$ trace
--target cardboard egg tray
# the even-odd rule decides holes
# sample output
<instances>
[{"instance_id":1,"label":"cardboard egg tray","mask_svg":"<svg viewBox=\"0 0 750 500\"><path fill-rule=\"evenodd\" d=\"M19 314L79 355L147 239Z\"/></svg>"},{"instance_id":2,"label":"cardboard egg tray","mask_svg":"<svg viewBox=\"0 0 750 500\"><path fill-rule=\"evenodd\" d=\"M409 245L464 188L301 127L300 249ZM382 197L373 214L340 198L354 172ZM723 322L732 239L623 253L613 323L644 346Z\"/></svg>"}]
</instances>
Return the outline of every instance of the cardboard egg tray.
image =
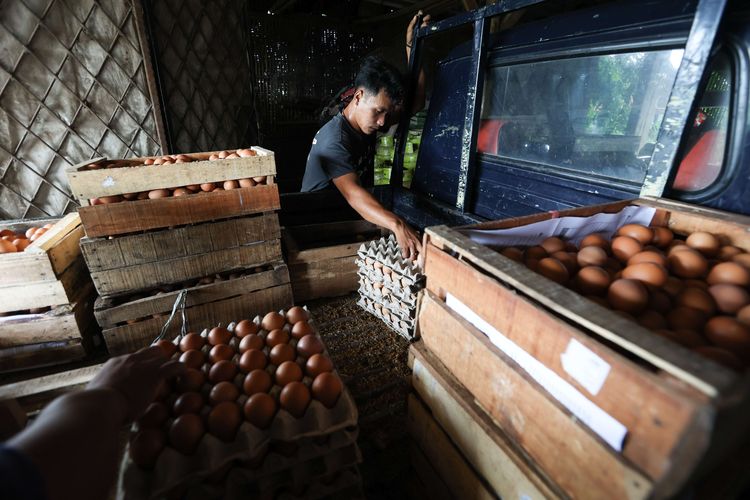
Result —
<instances>
[{"instance_id":1,"label":"cardboard egg tray","mask_svg":"<svg viewBox=\"0 0 750 500\"><path fill-rule=\"evenodd\" d=\"M406 297L401 296L391 289L381 284L371 282L365 276L360 276L360 284L359 291L360 295L370 297L379 302L390 310L395 314L405 319L412 319L416 317L417 292L410 294Z\"/></svg>"},{"instance_id":2,"label":"cardboard egg tray","mask_svg":"<svg viewBox=\"0 0 750 500\"><path fill-rule=\"evenodd\" d=\"M290 459L286 469L310 456L331 450L342 438L333 438L333 433L342 433L356 437L358 413L353 399L345 386L334 408L327 408L317 400L312 399L302 418L296 418L285 410L279 408L269 428L261 430L244 420L233 442L225 442L207 432L192 455L184 455L169 446L165 447L152 469L141 468L130 460L128 445L121 464L118 494L120 499L162 497L166 493L207 478L233 463L263 460L270 447L282 443L297 445L301 451ZM234 382L241 387L245 374L239 372ZM240 340L233 336L229 344L236 348ZM242 406L248 398L242 393L237 401ZM318 335L312 316L307 322L313 327L314 335ZM309 386L313 381L306 375L302 382ZM315 442L327 436L326 443L318 446ZM268 332L261 328L258 334L264 339ZM230 323L226 328L233 333L236 323ZM267 370L274 374L275 366L269 363ZM280 389L274 385L270 392L273 396ZM260 326L261 316L256 316L253 321ZM201 331L201 336L207 337L209 329ZM291 339L290 344L296 347L297 340ZM239 359L238 353L232 360L237 364ZM324 344L323 354L330 356ZM210 347L206 345L203 350L206 355ZM283 329L290 330L291 326L287 323ZM269 350L267 346L263 350L267 356ZM178 344L180 336L172 340ZM202 393L209 389L204 385ZM298 356L297 363L304 359ZM132 429L137 432L137 423Z\"/></svg>"},{"instance_id":3,"label":"cardboard egg tray","mask_svg":"<svg viewBox=\"0 0 750 500\"><path fill-rule=\"evenodd\" d=\"M403 286L412 285L418 285L425 280L421 269L416 261L411 261L402 257L401 252L394 236L390 236L364 243L358 248L358 255L362 263L359 267L368 267L374 270L380 271L384 276L388 276L391 281L398 277ZM383 273L384 268L391 269L389 274L387 270Z\"/></svg>"},{"instance_id":4,"label":"cardboard egg tray","mask_svg":"<svg viewBox=\"0 0 750 500\"><path fill-rule=\"evenodd\" d=\"M357 304L364 309L380 319L388 326L404 338L411 342L417 340L417 336L415 334L416 320L402 320L390 315L387 316L383 314L382 309L378 310L376 307L378 303L365 297L361 297Z\"/></svg>"}]
</instances>

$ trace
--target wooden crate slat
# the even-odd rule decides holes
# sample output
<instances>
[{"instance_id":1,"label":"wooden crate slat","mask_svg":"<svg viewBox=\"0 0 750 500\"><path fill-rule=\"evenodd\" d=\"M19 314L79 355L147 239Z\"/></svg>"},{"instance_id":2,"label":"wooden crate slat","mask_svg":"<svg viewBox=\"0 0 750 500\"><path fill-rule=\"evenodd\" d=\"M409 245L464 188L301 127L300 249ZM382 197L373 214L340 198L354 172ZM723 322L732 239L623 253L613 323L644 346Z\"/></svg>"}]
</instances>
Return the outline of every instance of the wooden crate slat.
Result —
<instances>
[{"instance_id":1,"label":"wooden crate slat","mask_svg":"<svg viewBox=\"0 0 750 500\"><path fill-rule=\"evenodd\" d=\"M193 287L188 289L187 302L188 307L199 304L212 302L290 282L288 270L285 265L279 265L275 269L216 283ZM104 328L110 328L122 322L129 320L148 317L157 314L170 313L180 291L176 291L128 302L114 306L111 299L98 298L94 313L99 324Z\"/></svg>"},{"instance_id":2,"label":"wooden crate slat","mask_svg":"<svg viewBox=\"0 0 750 500\"><path fill-rule=\"evenodd\" d=\"M278 185L272 184L202 194L147 200L130 201L112 204L80 207L79 212L87 237L97 237L124 234L154 229L209 221L219 219L272 211L280 209Z\"/></svg>"},{"instance_id":3,"label":"wooden crate slat","mask_svg":"<svg viewBox=\"0 0 750 500\"><path fill-rule=\"evenodd\" d=\"M16 252L17 253L4 254L0 255L0 290L6 287L37 282L55 282L58 278L48 256L42 253L38 253Z\"/></svg>"},{"instance_id":4,"label":"wooden crate slat","mask_svg":"<svg viewBox=\"0 0 750 500\"><path fill-rule=\"evenodd\" d=\"M291 285L286 284L261 290L247 294L206 304L197 305L186 309L186 313L191 330L200 331L204 328L218 325L253 317L258 314L264 314L269 311L289 307L292 303ZM160 331L166 318L154 318L136 323L102 331L110 355L117 355L132 352L148 345L156 338ZM170 325L169 336L174 337L179 333L180 321L175 321Z\"/></svg>"},{"instance_id":5,"label":"wooden crate slat","mask_svg":"<svg viewBox=\"0 0 750 500\"><path fill-rule=\"evenodd\" d=\"M0 372L10 372L39 367L57 365L85 358L86 354L81 338L63 341L47 342L39 344L30 344L0 349Z\"/></svg>"},{"instance_id":6,"label":"wooden crate slat","mask_svg":"<svg viewBox=\"0 0 750 500\"><path fill-rule=\"evenodd\" d=\"M99 197L154 190L154 189L171 188L188 185L265 176L271 176L276 174L274 155L270 154L250 157L152 166L139 165L137 160L129 160L136 165L112 168L89 169L79 164L68 169L67 174L72 193L80 201Z\"/></svg>"},{"instance_id":7,"label":"wooden crate slat","mask_svg":"<svg viewBox=\"0 0 750 500\"><path fill-rule=\"evenodd\" d=\"M93 272L91 276L100 295L105 296L113 296L153 288L161 285L172 284L228 271L244 269L277 261L282 259L280 240L270 240L263 242L201 254L105 271Z\"/></svg>"},{"instance_id":8,"label":"wooden crate slat","mask_svg":"<svg viewBox=\"0 0 750 500\"><path fill-rule=\"evenodd\" d=\"M730 371L695 353L687 353L675 348L674 343L655 334L629 320L542 276L507 258L490 248L477 244L462 234L445 226L436 226L426 230L428 241L440 249L459 253L463 259L522 292L534 300L590 330L699 390L710 397L717 397L722 393L728 392L737 382L737 376Z\"/></svg>"},{"instance_id":9,"label":"wooden crate slat","mask_svg":"<svg viewBox=\"0 0 750 500\"><path fill-rule=\"evenodd\" d=\"M423 297L419 318L419 329L425 344L469 391L512 439L521 445L552 479L571 496L583 498L646 498L651 494L652 484L650 480L622 458L613 453L611 448L578 423L570 414L555 402L509 358L491 344L488 338L450 310L427 290Z\"/></svg>"},{"instance_id":10,"label":"wooden crate slat","mask_svg":"<svg viewBox=\"0 0 750 500\"><path fill-rule=\"evenodd\" d=\"M444 432L431 416L422 404L411 393L408 397L408 425L410 434L445 483L454 498L469 496L474 499L494 499L499 498L487 488L484 483L451 442Z\"/></svg>"},{"instance_id":11,"label":"wooden crate slat","mask_svg":"<svg viewBox=\"0 0 750 500\"><path fill-rule=\"evenodd\" d=\"M60 340L72 339L81 337L74 313L70 313L61 315L50 315L46 314L36 315L32 318L27 316L0 318L0 349L14 346Z\"/></svg>"},{"instance_id":12,"label":"wooden crate slat","mask_svg":"<svg viewBox=\"0 0 750 500\"><path fill-rule=\"evenodd\" d=\"M455 500L448 487L416 443L412 442L409 448L409 453L410 463L416 473L415 477L418 483L415 487L420 488L410 497L416 500Z\"/></svg>"},{"instance_id":13,"label":"wooden crate slat","mask_svg":"<svg viewBox=\"0 0 750 500\"><path fill-rule=\"evenodd\" d=\"M65 371L12 383L0 386L0 400L20 398L55 390L88 383L100 370L103 364L97 364L91 366Z\"/></svg>"},{"instance_id":14,"label":"wooden crate slat","mask_svg":"<svg viewBox=\"0 0 750 500\"><path fill-rule=\"evenodd\" d=\"M111 239L103 238L83 238L80 243L81 249L91 272L105 271L128 266L160 261L218 250L236 247L254 242L280 238L280 231L277 214L266 214L258 216L252 216L187 226L166 230L123 236Z\"/></svg>"},{"instance_id":15,"label":"wooden crate slat","mask_svg":"<svg viewBox=\"0 0 750 500\"><path fill-rule=\"evenodd\" d=\"M524 453L518 446L509 439L474 401L473 397L424 346L421 341L410 346L412 365L412 385L431 412L433 417L477 471L501 498L561 498L565 496Z\"/></svg>"},{"instance_id":16,"label":"wooden crate slat","mask_svg":"<svg viewBox=\"0 0 750 500\"><path fill-rule=\"evenodd\" d=\"M426 251L425 269L428 289L442 300L448 291L509 339L575 387L590 400L624 425L629 431L622 454L633 461L653 478L661 477L671 469L681 472L692 470L707 447L711 429L708 406L702 394L669 384L574 328L563 322L464 263L430 245ZM593 395L564 370L561 358L572 340L586 347L611 367L606 381L598 394ZM693 455L686 457L683 449L685 436L694 436ZM675 469L676 450L683 450L682 457L693 461Z\"/></svg>"},{"instance_id":17,"label":"wooden crate slat","mask_svg":"<svg viewBox=\"0 0 750 500\"><path fill-rule=\"evenodd\" d=\"M349 256L314 262L289 264L289 268L295 300L299 302L324 297L333 297L356 291L358 287L357 267L355 261L356 255Z\"/></svg>"}]
</instances>

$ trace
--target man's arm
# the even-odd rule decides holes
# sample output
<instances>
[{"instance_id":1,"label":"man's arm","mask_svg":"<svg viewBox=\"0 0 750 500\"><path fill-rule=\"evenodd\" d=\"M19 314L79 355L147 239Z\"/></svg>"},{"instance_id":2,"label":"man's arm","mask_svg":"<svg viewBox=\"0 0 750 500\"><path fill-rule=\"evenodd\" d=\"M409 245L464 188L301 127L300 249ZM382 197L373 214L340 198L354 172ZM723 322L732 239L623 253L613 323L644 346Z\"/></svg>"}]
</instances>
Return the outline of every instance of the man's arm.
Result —
<instances>
[{"instance_id":1,"label":"man's arm","mask_svg":"<svg viewBox=\"0 0 750 500\"><path fill-rule=\"evenodd\" d=\"M353 172L332 179L334 184L342 194L351 207L355 209L364 219L372 223L390 230L394 233L404 258L415 259L421 250L421 244L418 235L399 217L392 212L384 208L371 194L359 184L358 176Z\"/></svg>"},{"instance_id":2,"label":"man's arm","mask_svg":"<svg viewBox=\"0 0 750 500\"><path fill-rule=\"evenodd\" d=\"M424 70L420 68L411 111L409 109L411 116L424 108L426 94L425 91L425 75ZM411 53L414 44L414 32L418 16L423 14L421 10L413 17L408 26L406 34L406 55L407 63L408 65ZM430 19L429 13L422 18L422 23L420 27L424 27L428 26Z\"/></svg>"}]
</instances>

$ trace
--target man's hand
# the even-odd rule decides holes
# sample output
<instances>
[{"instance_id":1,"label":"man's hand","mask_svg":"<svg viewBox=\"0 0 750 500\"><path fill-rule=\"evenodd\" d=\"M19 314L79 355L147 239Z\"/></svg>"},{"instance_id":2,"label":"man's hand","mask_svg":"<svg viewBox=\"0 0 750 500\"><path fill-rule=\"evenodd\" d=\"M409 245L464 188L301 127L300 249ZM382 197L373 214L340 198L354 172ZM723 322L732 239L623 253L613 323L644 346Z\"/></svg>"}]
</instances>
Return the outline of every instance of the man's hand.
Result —
<instances>
[{"instance_id":1,"label":"man's hand","mask_svg":"<svg viewBox=\"0 0 750 500\"><path fill-rule=\"evenodd\" d=\"M422 251L421 241L417 233L407 224L399 219L396 223L393 231L395 235L403 257L410 260L415 260L420 252Z\"/></svg>"},{"instance_id":2,"label":"man's hand","mask_svg":"<svg viewBox=\"0 0 750 500\"><path fill-rule=\"evenodd\" d=\"M406 35L406 44L407 50L413 47L414 32L418 16L424 13L420 10L412 19L409 24L407 28ZM428 14L422 18L422 23L420 27L424 27L428 26L431 18L432 17Z\"/></svg>"}]
</instances>

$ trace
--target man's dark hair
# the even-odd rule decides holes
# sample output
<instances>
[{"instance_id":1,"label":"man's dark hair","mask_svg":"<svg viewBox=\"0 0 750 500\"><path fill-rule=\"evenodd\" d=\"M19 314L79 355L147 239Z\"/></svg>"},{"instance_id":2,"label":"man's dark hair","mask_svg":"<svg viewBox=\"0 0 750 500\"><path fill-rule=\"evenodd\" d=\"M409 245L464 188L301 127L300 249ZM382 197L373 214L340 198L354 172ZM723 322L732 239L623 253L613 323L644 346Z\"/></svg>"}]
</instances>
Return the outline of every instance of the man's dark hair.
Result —
<instances>
[{"instance_id":1,"label":"man's dark hair","mask_svg":"<svg viewBox=\"0 0 750 500\"><path fill-rule=\"evenodd\" d=\"M402 76L396 68L390 64L376 57L371 56L365 59L355 79L355 88L363 88L370 93L377 94L382 90L397 104L403 102L404 86Z\"/></svg>"}]
</instances>

